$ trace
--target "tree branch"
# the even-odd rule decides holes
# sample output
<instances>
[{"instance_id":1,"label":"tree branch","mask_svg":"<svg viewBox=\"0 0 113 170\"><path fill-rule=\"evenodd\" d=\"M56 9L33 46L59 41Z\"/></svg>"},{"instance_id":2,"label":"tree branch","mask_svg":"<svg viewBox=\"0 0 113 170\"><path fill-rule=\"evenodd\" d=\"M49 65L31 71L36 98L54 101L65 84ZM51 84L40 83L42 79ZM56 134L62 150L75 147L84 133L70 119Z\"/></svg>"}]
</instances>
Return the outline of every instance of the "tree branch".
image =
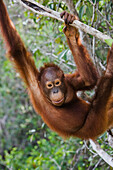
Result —
<instances>
[{"instance_id":1,"label":"tree branch","mask_svg":"<svg viewBox=\"0 0 113 170\"><path fill-rule=\"evenodd\" d=\"M16 0L19 2L23 5L26 6L24 7L34 12L34 13L38 13L36 14L47 16L58 20L62 22L64 22L64 21L62 18L61 20L60 13L57 12L42 5L38 3L33 0ZM111 37L106 35L99 31L95 29L94 28L80 22L81 21L75 20L71 25L77 28L82 30L83 31L92 35L96 37L102 41L105 42L106 39L112 39Z\"/></svg>"},{"instance_id":2,"label":"tree branch","mask_svg":"<svg viewBox=\"0 0 113 170\"><path fill-rule=\"evenodd\" d=\"M103 15L97 8L95 8L97 12L101 15L108 25L113 29L113 27ZM90 0L88 1L94 6L92 7L96 7L96 2L95 4Z\"/></svg>"},{"instance_id":3,"label":"tree branch","mask_svg":"<svg viewBox=\"0 0 113 170\"><path fill-rule=\"evenodd\" d=\"M99 144L95 141L95 142L92 140L90 140L90 143L94 151L96 151L101 158L108 164L112 167L113 167L113 158L109 155L102 149L101 148Z\"/></svg>"}]
</instances>

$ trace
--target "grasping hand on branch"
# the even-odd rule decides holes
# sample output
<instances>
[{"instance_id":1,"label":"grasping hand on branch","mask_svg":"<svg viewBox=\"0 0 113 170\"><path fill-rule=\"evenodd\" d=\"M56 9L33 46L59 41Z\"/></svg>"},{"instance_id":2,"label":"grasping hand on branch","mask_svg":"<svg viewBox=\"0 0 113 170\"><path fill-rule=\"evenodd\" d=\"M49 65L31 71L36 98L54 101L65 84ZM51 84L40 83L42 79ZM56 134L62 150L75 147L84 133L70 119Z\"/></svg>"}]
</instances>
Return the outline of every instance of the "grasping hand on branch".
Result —
<instances>
[{"instance_id":1,"label":"grasping hand on branch","mask_svg":"<svg viewBox=\"0 0 113 170\"><path fill-rule=\"evenodd\" d=\"M43 6L44 5L41 5L33 0L16 0L19 2L23 5L28 9L34 12L35 13L39 13L37 14L42 15L50 17L58 20L63 22L65 21L60 18L60 13L57 12L53 10ZM92 27L89 26L85 24L80 22L81 21L75 20L74 20L73 24L71 24L72 26L82 30L83 31L92 35L96 37L102 41L105 42L106 39L113 39L110 36L106 35L101 32L97 30Z\"/></svg>"}]
</instances>

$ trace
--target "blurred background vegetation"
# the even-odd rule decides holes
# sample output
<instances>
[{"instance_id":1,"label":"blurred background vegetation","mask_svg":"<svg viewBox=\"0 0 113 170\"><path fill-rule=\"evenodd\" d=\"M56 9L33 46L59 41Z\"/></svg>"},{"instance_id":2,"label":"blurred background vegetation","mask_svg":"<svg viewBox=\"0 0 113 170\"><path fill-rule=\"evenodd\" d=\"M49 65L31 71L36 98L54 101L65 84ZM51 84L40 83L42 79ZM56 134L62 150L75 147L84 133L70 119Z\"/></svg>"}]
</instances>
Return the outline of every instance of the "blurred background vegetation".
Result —
<instances>
[{"instance_id":1,"label":"blurred background vegetation","mask_svg":"<svg viewBox=\"0 0 113 170\"><path fill-rule=\"evenodd\" d=\"M20 79L18 74L14 70L9 61L5 57L6 54L2 39L0 36L0 170L49 170L72 170L111 169L92 149L89 143L76 138L72 138L68 140L64 140L46 126L41 119L35 112L30 103L24 84ZM29 50L33 54L35 62L38 68L43 65L43 63L52 61L59 65L66 72L73 72L76 67L73 62L73 58L67 45L65 37L62 31L63 27L63 24L56 20L38 15L28 11L14 0L5 0L6 5L11 19L14 23L21 37ZM111 0L74 0L69 2L74 4L79 17L82 22L95 28L109 35L113 38L113 5ZM90 52L98 70L101 74L104 70L106 65L106 58L108 50L108 45L95 38L90 35L83 34L83 38ZM41 4L47 7L60 12L64 10L71 12L68 5L67 1L55 0L36 0ZM107 132L97 139L102 148L112 156L113 156L113 150L108 144L107 137ZM93 91L90 93L86 92L89 96L93 95ZM92 3L97 5L93 7Z\"/></svg>"}]
</instances>

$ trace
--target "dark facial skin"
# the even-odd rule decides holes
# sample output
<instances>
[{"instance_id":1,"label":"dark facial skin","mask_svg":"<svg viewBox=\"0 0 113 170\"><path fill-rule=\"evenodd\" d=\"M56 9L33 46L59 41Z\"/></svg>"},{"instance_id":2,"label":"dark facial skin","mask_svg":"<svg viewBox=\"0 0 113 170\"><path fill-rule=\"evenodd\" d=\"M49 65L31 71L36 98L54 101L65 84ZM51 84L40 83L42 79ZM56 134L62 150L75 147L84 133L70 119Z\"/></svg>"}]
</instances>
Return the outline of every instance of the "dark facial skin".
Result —
<instances>
[{"instance_id":1,"label":"dark facial skin","mask_svg":"<svg viewBox=\"0 0 113 170\"><path fill-rule=\"evenodd\" d=\"M65 102L66 90L65 84L64 81L64 75L62 71L63 70L57 69L54 67L49 67L45 69L41 77L41 86L44 93L49 101L50 102L54 105L56 106L60 106Z\"/></svg>"}]
</instances>

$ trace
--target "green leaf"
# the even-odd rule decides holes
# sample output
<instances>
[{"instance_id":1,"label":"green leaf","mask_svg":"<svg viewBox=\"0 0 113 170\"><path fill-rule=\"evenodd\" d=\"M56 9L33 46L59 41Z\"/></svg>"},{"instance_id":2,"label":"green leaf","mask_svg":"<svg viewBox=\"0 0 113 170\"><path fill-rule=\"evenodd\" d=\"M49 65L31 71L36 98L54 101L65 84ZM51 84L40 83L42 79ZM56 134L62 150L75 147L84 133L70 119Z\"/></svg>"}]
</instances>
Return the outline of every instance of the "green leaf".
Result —
<instances>
[{"instance_id":1,"label":"green leaf","mask_svg":"<svg viewBox=\"0 0 113 170\"><path fill-rule=\"evenodd\" d=\"M91 19L93 12L92 6L87 6L86 10L86 14L89 20L90 19Z\"/></svg>"},{"instance_id":2,"label":"green leaf","mask_svg":"<svg viewBox=\"0 0 113 170\"><path fill-rule=\"evenodd\" d=\"M81 20L85 10L85 6L84 5L82 6L81 7L79 11L79 16L80 20Z\"/></svg>"},{"instance_id":3,"label":"green leaf","mask_svg":"<svg viewBox=\"0 0 113 170\"><path fill-rule=\"evenodd\" d=\"M112 45L113 41L113 39L106 39L105 41L110 47Z\"/></svg>"}]
</instances>

